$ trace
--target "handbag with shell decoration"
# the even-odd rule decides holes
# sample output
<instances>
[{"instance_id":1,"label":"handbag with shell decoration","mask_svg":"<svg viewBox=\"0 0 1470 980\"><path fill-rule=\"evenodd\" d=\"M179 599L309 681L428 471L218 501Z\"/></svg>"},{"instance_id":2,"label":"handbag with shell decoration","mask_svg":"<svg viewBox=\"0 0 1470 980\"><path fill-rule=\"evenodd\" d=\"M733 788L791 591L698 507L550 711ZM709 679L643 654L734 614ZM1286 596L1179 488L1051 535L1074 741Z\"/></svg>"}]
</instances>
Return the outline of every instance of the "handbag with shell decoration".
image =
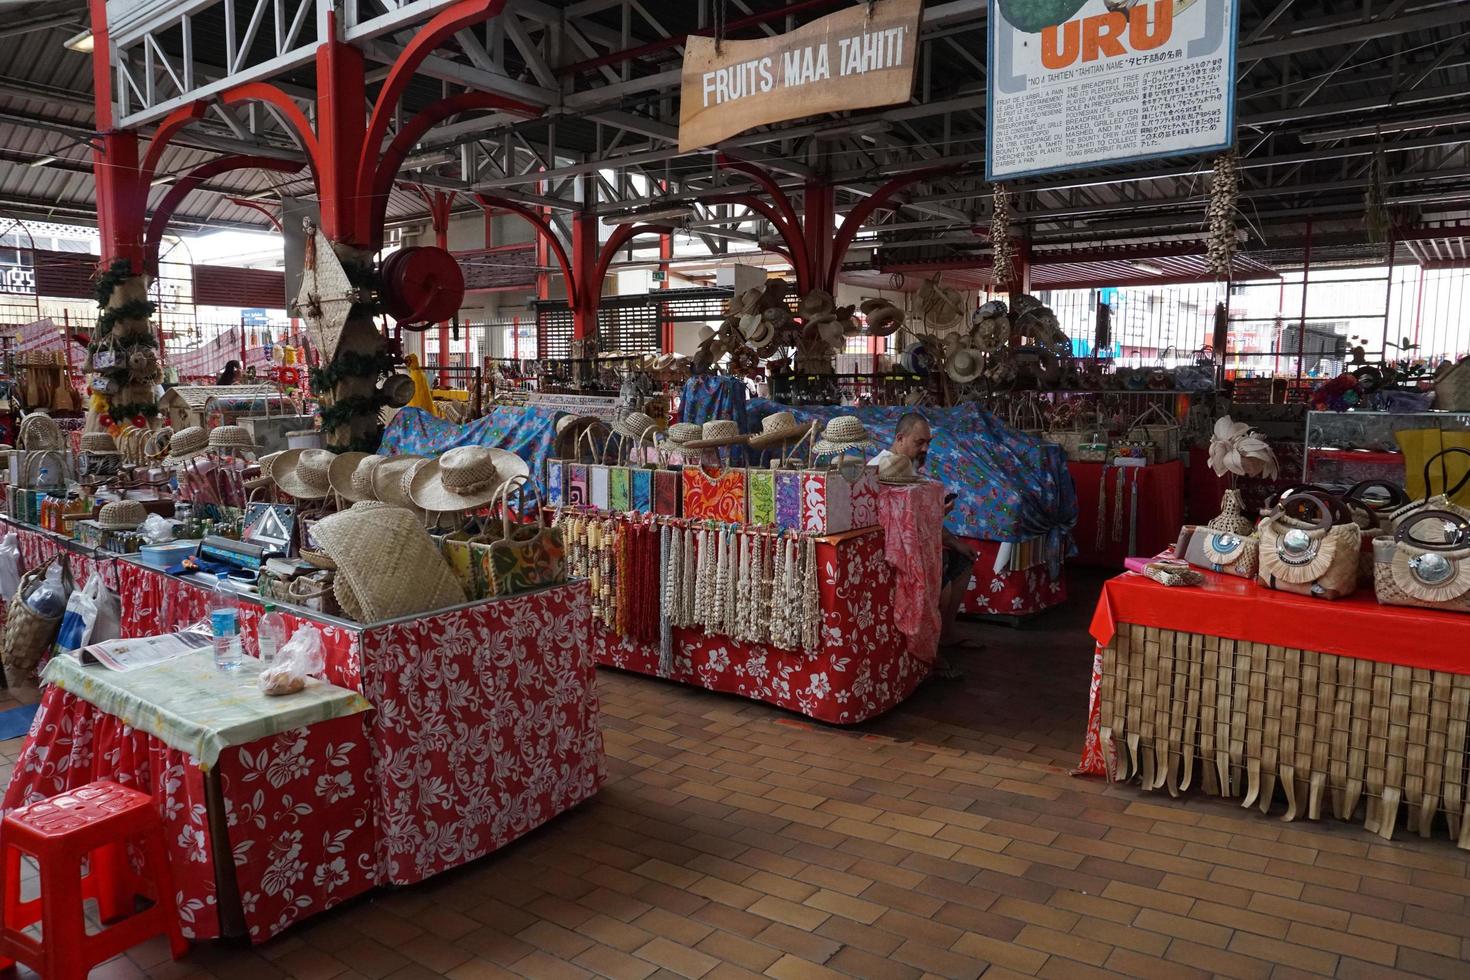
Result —
<instances>
[{"instance_id":1,"label":"handbag with shell decoration","mask_svg":"<svg viewBox=\"0 0 1470 980\"><path fill-rule=\"evenodd\" d=\"M1361 530L1339 500L1331 496L1300 490L1278 499L1272 511L1258 523L1259 553L1258 581L1266 587L1324 599L1344 598L1352 593L1358 581Z\"/></svg>"},{"instance_id":2,"label":"handbag with shell decoration","mask_svg":"<svg viewBox=\"0 0 1470 980\"><path fill-rule=\"evenodd\" d=\"M1470 613L1470 520L1458 513L1445 510L1427 509L1417 511L1401 523L1391 535L1383 535L1375 541L1374 586L1378 601L1385 604L1422 607ZM1416 537L1414 530L1427 523L1432 527L1432 538Z\"/></svg>"}]
</instances>

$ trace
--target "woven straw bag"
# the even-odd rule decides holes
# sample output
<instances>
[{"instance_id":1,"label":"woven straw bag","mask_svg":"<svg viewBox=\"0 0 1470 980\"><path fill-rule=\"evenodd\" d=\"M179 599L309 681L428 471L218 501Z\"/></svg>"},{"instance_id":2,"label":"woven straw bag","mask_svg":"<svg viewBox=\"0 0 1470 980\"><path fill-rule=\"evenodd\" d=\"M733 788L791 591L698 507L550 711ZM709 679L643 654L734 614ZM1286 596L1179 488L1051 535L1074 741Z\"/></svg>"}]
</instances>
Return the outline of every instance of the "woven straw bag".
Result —
<instances>
[{"instance_id":1,"label":"woven straw bag","mask_svg":"<svg viewBox=\"0 0 1470 980\"><path fill-rule=\"evenodd\" d=\"M63 571L62 579L65 591L69 594L74 586L66 553L59 553L23 575L7 609L2 652L4 667L21 671L31 671L53 646L63 616L51 618L40 615L26 605L25 600L44 579L51 565L59 561Z\"/></svg>"},{"instance_id":2,"label":"woven straw bag","mask_svg":"<svg viewBox=\"0 0 1470 980\"><path fill-rule=\"evenodd\" d=\"M502 537L492 541L485 549L490 594L501 597L513 595L564 582L566 578L565 546L560 528L546 526L541 498L534 485L524 477L517 477L503 485L500 492L502 520ZM510 520L512 483L518 499L529 489L536 499L534 525L515 527Z\"/></svg>"},{"instance_id":3,"label":"woven straw bag","mask_svg":"<svg viewBox=\"0 0 1470 980\"><path fill-rule=\"evenodd\" d=\"M1470 510L1451 502L1470 482L1470 470L1452 487L1446 486L1444 493L1429 495L1422 499L1401 506L1391 511L1385 519L1386 530L1395 531L1404 521L1417 512L1427 509L1448 511L1470 519ZM1434 484L1431 479L1435 462L1452 455L1470 455L1470 450L1459 447L1451 447L1431 456L1425 463L1424 483L1426 494Z\"/></svg>"},{"instance_id":4,"label":"woven straw bag","mask_svg":"<svg viewBox=\"0 0 1470 980\"><path fill-rule=\"evenodd\" d=\"M1161 463L1174 461L1180 457L1183 429L1175 417L1155 403L1149 405L1132 423L1125 432L1125 441L1136 443L1154 443L1156 447L1154 457L1149 461Z\"/></svg>"},{"instance_id":5,"label":"woven straw bag","mask_svg":"<svg viewBox=\"0 0 1470 980\"><path fill-rule=\"evenodd\" d=\"M1470 411L1470 357L1445 367L1435 374L1434 387L1435 396L1434 407L1439 410L1461 412Z\"/></svg>"},{"instance_id":6,"label":"woven straw bag","mask_svg":"<svg viewBox=\"0 0 1470 980\"><path fill-rule=\"evenodd\" d=\"M1208 527L1184 525L1176 545L1175 554L1194 566L1249 579L1255 578L1258 570L1259 540L1253 535L1240 535L1231 531L1218 530Z\"/></svg>"},{"instance_id":7,"label":"woven straw bag","mask_svg":"<svg viewBox=\"0 0 1470 980\"><path fill-rule=\"evenodd\" d=\"M1319 598L1336 599L1350 595L1358 583L1362 532L1338 500L1300 491L1283 500L1258 524L1259 552L1258 580L1266 587Z\"/></svg>"},{"instance_id":8,"label":"woven straw bag","mask_svg":"<svg viewBox=\"0 0 1470 980\"><path fill-rule=\"evenodd\" d=\"M369 500L322 519L313 526L313 536L337 565L333 590L346 616L360 623L373 623L446 608L466 602L465 595L441 553L413 511Z\"/></svg>"},{"instance_id":9,"label":"woven straw bag","mask_svg":"<svg viewBox=\"0 0 1470 980\"><path fill-rule=\"evenodd\" d=\"M1392 605L1412 606L1470 613L1470 520L1455 512L1431 509L1418 511L1401 523L1392 536L1384 535L1374 543L1374 589L1379 602ZM1433 539L1414 537L1414 529L1427 522L1435 522Z\"/></svg>"}]
</instances>

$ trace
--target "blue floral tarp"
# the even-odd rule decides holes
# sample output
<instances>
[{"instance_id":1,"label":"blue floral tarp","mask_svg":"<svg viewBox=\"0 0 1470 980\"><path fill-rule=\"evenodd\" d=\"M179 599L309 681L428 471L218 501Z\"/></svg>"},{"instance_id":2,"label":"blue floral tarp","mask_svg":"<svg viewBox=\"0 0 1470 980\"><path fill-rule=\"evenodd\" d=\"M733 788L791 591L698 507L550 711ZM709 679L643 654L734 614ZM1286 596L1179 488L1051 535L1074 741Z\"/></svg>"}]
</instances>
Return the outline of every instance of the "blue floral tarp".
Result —
<instances>
[{"instance_id":1,"label":"blue floral tarp","mask_svg":"<svg viewBox=\"0 0 1470 980\"><path fill-rule=\"evenodd\" d=\"M752 431L748 419L746 386L742 379L724 375L695 375L685 382L681 395L679 421L695 424L716 420L731 420L738 424L742 433ZM745 463L743 447L732 447L729 451L730 461L737 465Z\"/></svg>"},{"instance_id":2,"label":"blue floral tarp","mask_svg":"<svg viewBox=\"0 0 1470 980\"><path fill-rule=\"evenodd\" d=\"M415 407L400 409L386 429L379 452L383 454L414 454L435 457L447 450L461 446L478 445L512 451L527 463L538 490L545 497L544 477L555 434L555 420L562 412L549 409L501 406L492 408L486 416L466 424L451 423Z\"/></svg>"},{"instance_id":3,"label":"blue floral tarp","mask_svg":"<svg viewBox=\"0 0 1470 980\"><path fill-rule=\"evenodd\" d=\"M933 435L924 474L945 484L958 498L945 526L956 535L990 541L1019 542L1045 536L1050 542L1049 552L1058 558L1073 553L1070 533L1077 520L1077 496L1061 448L1011 428L973 402L953 408L851 407L791 407L757 398L749 404L750 430L759 431L761 419L776 411L790 411L799 421L826 420L838 415L857 415L880 448L891 446L899 417L914 410L928 419Z\"/></svg>"}]
</instances>

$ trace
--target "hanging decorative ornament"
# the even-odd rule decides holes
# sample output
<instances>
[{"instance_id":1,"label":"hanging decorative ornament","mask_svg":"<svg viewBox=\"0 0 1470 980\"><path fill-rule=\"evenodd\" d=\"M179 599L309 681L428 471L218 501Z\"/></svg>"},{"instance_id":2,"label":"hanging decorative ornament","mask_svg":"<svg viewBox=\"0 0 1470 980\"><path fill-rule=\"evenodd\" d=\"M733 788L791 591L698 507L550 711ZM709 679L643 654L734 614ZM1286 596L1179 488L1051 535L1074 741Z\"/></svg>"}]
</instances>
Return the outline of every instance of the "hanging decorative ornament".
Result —
<instances>
[{"instance_id":1,"label":"hanging decorative ornament","mask_svg":"<svg viewBox=\"0 0 1470 980\"><path fill-rule=\"evenodd\" d=\"M104 428L110 428L114 426L115 422L113 416L109 413L103 413L98 420L99 424Z\"/></svg>"},{"instance_id":2,"label":"hanging decorative ornament","mask_svg":"<svg viewBox=\"0 0 1470 980\"><path fill-rule=\"evenodd\" d=\"M993 199L990 233L993 258L992 279L992 288L996 290L1008 289L1014 277L1014 259L1013 244L1010 237L1010 206L1008 189L1004 183L996 183L992 185Z\"/></svg>"},{"instance_id":3,"label":"hanging decorative ornament","mask_svg":"<svg viewBox=\"0 0 1470 980\"><path fill-rule=\"evenodd\" d=\"M1234 149L1221 154L1216 160L1211 180L1207 213L1208 221L1207 253L1211 272L1220 280L1230 279L1236 242L1235 214L1239 190L1239 162Z\"/></svg>"},{"instance_id":4,"label":"hanging decorative ornament","mask_svg":"<svg viewBox=\"0 0 1470 980\"><path fill-rule=\"evenodd\" d=\"M1371 158L1365 201L1364 227L1370 242L1381 243L1387 240L1390 229L1391 221L1387 206L1386 187L1386 164L1380 141Z\"/></svg>"},{"instance_id":5,"label":"hanging decorative ornament","mask_svg":"<svg viewBox=\"0 0 1470 980\"><path fill-rule=\"evenodd\" d=\"M132 424L139 429L148 428L148 420L143 414L137 414L132 420Z\"/></svg>"}]
</instances>

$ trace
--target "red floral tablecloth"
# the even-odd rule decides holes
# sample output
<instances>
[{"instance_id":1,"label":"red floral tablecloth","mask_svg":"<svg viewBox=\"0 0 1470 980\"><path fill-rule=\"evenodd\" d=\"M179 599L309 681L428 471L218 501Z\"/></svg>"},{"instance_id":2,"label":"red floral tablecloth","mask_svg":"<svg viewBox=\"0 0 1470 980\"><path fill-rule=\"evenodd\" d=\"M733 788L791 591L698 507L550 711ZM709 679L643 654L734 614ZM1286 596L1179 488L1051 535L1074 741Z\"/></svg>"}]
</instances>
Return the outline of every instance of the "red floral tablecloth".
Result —
<instances>
[{"instance_id":1,"label":"red floral tablecloth","mask_svg":"<svg viewBox=\"0 0 1470 980\"><path fill-rule=\"evenodd\" d=\"M228 836L245 924L252 942L264 941L302 918L324 911L371 887L376 881L371 799L371 753L360 714L296 730L224 751L218 762ZM54 686L47 689L2 801L4 811L106 778L150 792L163 820L181 925L186 936L203 939L221 936L214 848L210 833L205 777L195 758L125 724L73 694Z\"/></svg>"},{"instance_id":2,"label":"red floral tablecloth","mask_svg":"<svg viewBox=\"0 0 1470 980\"><path fill-rule=\"evenodd\" d=\"M884 558L883 535L875 530L818 540L821 604L824 620L821 649L813 655L743 642L693 628L676 628L673 671L660 670L658 644L641 644L594 623L590 634L598 663L770 703L831 724L856 724L886 712L908 697L929 672L928 662L909 652L907 640L898 630L893 619L894 571Z\"/></svg>"},{"instance_id":3,"label":"red floral tablecloth","mask_svg":"<svg viewBox=\"0 0 1470 980\"><path fill-rule=\"evenodd\" d=\"M377 709L372 722L379 834L379 873L384 882L407 885L492 852L596 793L606 777L590 632L590 593L584 581L364 631L362 692Z\"/></svg>"},{"instance_id":4,"label":"red floral tablecloth","mask_svg":"<svg viewBox=\"0 0 1470 980\"><path fill-rule=\"evenodd\" d=\"M977 551L977 557L961 608L961 613L976 615L1025 616L1038 613L1062 603L1067 597L1065 575L1052 577L1045 562L1025 568L1005 568L995 571L997 553L1002 546L1000 542L965 539Z\"/></svg>"}]
</instances>

